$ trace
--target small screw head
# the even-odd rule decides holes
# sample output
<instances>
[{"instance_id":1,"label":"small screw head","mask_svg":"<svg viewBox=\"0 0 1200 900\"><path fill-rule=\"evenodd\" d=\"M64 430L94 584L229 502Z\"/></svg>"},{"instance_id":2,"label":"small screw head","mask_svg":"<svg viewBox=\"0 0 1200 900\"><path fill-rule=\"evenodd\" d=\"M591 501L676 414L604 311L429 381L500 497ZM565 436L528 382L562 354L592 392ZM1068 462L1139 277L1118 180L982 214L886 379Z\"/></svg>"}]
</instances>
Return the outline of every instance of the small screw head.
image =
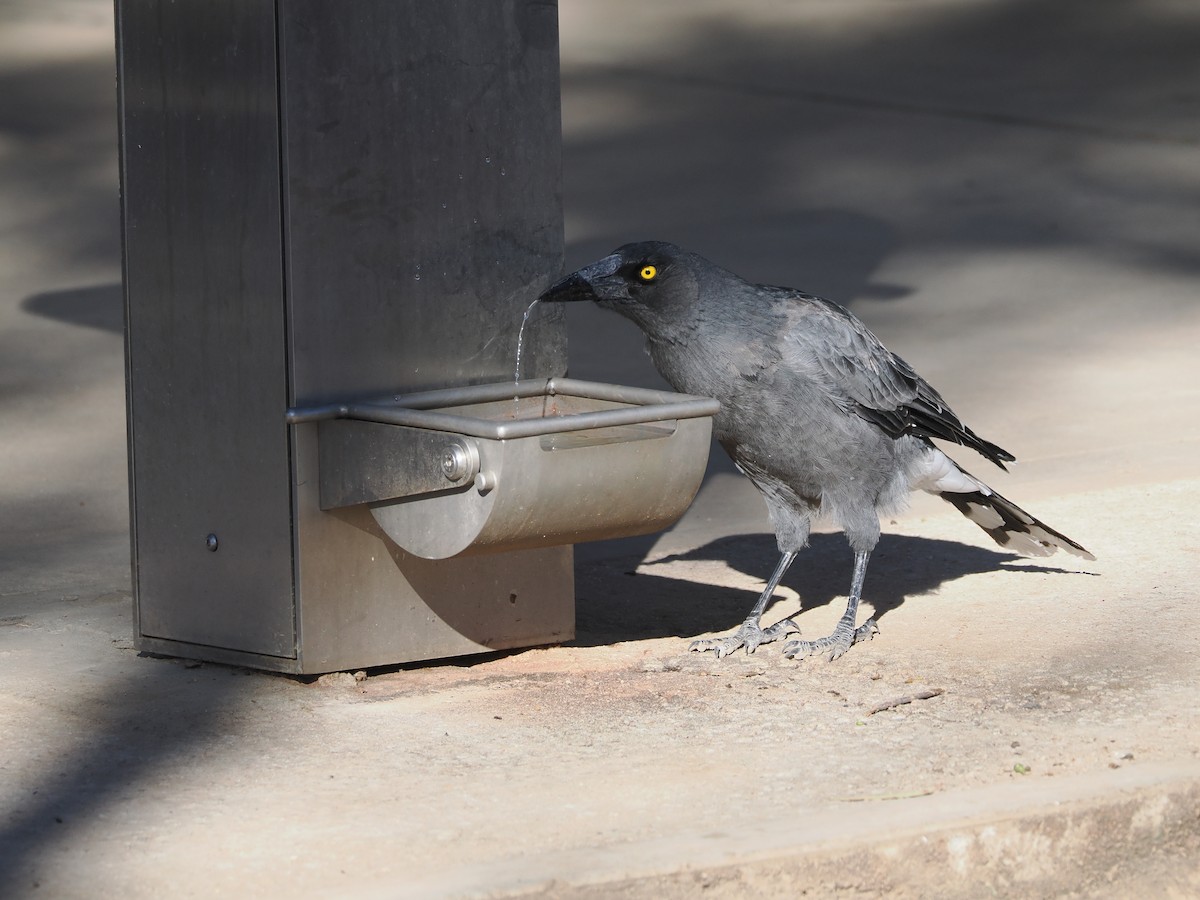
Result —
<instances>
[{"instance_id":1,"label":"small screw head","mask_svg":"<svg viewBox=\"0 0 1200 900\"><path fill-rule=\"evenodd\" d=\"M460 444L450 444L443 451L441 462L441 467L444 475L451 482L461 481L468 473L470 463L467 452Z\"/></svg>"},{"instance_id":2,"label":"small screw head","mask_svg":"<svg viewBox=\"0 0 1200 900\"><path fill-rule=\"evenodd\" d=\"M214 552L218 549L219 543L217 535L214 533L210 533L206 538L205 543L207 548L210 552Z\"/></svg>"}]
</instances>

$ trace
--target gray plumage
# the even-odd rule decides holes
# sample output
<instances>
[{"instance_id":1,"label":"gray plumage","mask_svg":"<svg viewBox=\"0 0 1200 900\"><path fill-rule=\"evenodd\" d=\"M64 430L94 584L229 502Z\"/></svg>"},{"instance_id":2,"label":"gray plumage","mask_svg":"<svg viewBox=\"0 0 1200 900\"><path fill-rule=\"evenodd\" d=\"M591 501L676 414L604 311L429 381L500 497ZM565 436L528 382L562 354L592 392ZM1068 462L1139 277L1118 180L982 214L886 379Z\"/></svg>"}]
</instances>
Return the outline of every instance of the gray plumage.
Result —
<instances>
[{"instance_id":1,"label":"gray plumage","mask_svg":"<svg viewBox=\"0 0 1200 900\"><path fill-rule=\"evenodd\" d=\"M551 301L590 299L631 319L646 334L650 356L659 372L678 391L717 398L722 407L714 419L714 435L739 468L762 491L782 556L777 569L741 629L730 637L693 643L693 649L714 649L720 657L743 645L749 650L799 629L789 619L763 631L758 622L780 578L807 541L814 516L827 515L840 525L856 555L848 609L833 634L818 641L790 641L784 648L789 657L819 654L835 657L877 630L872 620L856 627L857 608L868 557L880 537L880 516L901 508L910 490L924 489L947 499L1003 546L1021 554L1045 556L1059 549L1091 559L1083 547L1031 516L962 469L932 443L937 438L968 446L1002 468L1015 457L968 429L935 389L879 341L856 316L837 304L793 289L752 284L693 253L663 242L629 244L560 281L542 296Z\"/></svg>"}]
</instances>

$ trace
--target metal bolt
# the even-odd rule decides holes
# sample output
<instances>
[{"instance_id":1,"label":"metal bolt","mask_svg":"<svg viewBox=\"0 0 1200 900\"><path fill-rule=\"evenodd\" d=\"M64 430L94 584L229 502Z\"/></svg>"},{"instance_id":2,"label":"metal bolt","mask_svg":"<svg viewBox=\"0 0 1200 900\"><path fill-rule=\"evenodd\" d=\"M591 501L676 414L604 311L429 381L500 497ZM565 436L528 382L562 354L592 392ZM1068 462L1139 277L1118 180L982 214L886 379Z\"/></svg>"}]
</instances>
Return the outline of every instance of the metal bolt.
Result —
<instances>
[{"instance_id":1,"label":"metal bolt","mask_svg":"<svg viewBox=\"0 0 1200 900\"><path fill-rule=\"evenodd\" d=\"M217 535L214 532L207 535L205 542L206 546L209 551L214 552L218 549L219 543Z\"/></svg>"},{"instance_id":2,"label":"metal bolt","mask_svg":"<svg viewBox=\"0 0 1200 900\"><path fill-rule=\"evenodd\" d=\"M469 457L465 448L459 444L450 444L443 451L441 462L441 467L444 475L450 482L458 482L463 480L468 474L471 467Z\"/></svg>"},{"instance_id":3,"label":"metal bolt","mask_svg":"<svg viewBox=\"0 0 1200 900\"><path fill-rule=\"evenodd\" d=\"M454 437L441 450L439 464L444 477L452 484L469 483L479 470L480 464L479 451L474 442L467 438Z\"/></svg>"}]
</instances>

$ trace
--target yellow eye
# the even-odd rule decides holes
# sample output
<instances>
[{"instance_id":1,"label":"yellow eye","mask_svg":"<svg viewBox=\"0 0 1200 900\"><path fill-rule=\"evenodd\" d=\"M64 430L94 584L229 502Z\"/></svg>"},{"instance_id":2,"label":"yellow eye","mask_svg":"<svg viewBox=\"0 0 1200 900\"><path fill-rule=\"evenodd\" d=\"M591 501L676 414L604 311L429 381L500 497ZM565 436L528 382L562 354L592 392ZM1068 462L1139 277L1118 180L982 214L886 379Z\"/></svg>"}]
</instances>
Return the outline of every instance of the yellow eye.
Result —
<instances>
[{"instance_id":1,"label":"yellow eye","mask_svg":"<svg viewBox=\"0 0 1200 900\"><path fill-rule=\"evenodd\" d=\"M639 276L643 282L650 282L654 280L657 274L657 270L655 266L651 265L646 265L639 271Z\"/></svg>"}]
</instances>

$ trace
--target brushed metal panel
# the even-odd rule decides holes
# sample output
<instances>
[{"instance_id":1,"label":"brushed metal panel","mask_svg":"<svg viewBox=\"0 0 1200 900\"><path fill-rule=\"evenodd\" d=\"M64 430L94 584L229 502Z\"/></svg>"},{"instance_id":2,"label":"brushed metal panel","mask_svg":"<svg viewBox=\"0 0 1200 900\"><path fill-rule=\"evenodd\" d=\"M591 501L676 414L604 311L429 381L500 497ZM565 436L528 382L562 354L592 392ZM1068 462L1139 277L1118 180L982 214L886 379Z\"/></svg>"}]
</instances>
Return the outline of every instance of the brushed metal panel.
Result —
<instances>
[{"instance_id":1,"label":"brushed metal panel","mask_svg":"<svg viewBox=\"0 0 1200 900\"><path fill-rule=\"evenodd\" d=\"M475 383L512 381L521 314L562 267L557 5L536 0L358 0L350 6L313 0L282 0L279 4L292 405ZM316 425L294 427L298 594L303 672L441 657L566 640L573 636L573 580L570 547L432 562L408 556L387 539L365 509L319 510ZM522 377L562 375L566 367L565 323L560 308L536 307L525 336Z\"/></svg>"},{"instance_id":2,"label":"brushed metal panel","mask_svg":"<svg viewBox=\"0 0 1200 900\"><path fill-rule=\"evenodd\" d=\"M365 506L323 512L318 505L317 423L296 426L297 525L301 540L300 651L298 672L313 673L474 654L495 650L563 642L574 638L573 550L569 546L433 561L407 555L385 536Z\"/></svg>"},{"instance_id":3,"label":"brushed metal panel","mask_svg":"<svg viewBox=\"0 0 1200 900\"><path fill-rule=\"evenodd\" d=\"M572 550L562 547L435 563L409 557L384 537L365 509L324 512L319 509L315 424L288 429L281 414L296 403L511 379L521 313L562 267L556 7L551 3L511 0L481 5L462 0L358 0L350 5L304 0L214 0L205 4L118 0L122 123L132 507L140 646L303 672L393 663L565 640L573 636ZM562 309L538 307L527 331L523 377L560 375L566 367Z\"/></svg>"},{"instance_id":4,"label":"brushed metal panel","mask_svg":"<svg viewBox=\"0 0 1200 900\"><path fill-rule=\"evenodd\" d=\"M562 267L557 6L538 0L358 0L350 7L318 0L286 0L280 4L290 305L294 402L300 404L449 385L512 380L521 314ZM535 307L526 335L522 376L563 374L567 363L563 310L545 304Z\"/></svg>"},{"instance_id":5,"label":"brushed metal panel","mask_svg":"<svg viewBox=\"0 0 1200 900\"><path fill-rule=\"evenodd\" d=\"M329 509L447 490L464 490L470 487L478 470L478 449L474 440L449 433L350 420L329 420L318 424L321 508ZM447 452L460 449L465 465L451 477L444 464Z\"/></svg>"},{"instance_id":6,"label":"brushed metal panel","mask_svg":"<svg viewBox=\"0 0 1200 900\"><path fill-rule=\"evenodd\" d=\"M138 624L140 636L284 657L296 655L288 433L281 414L287 405L274 0L210 0L186 3L122 0L117 3L123 158L122 162L131 484ZM209 533L219 538L215 553L205 545Z\"/></svg>"}]
</instances>

